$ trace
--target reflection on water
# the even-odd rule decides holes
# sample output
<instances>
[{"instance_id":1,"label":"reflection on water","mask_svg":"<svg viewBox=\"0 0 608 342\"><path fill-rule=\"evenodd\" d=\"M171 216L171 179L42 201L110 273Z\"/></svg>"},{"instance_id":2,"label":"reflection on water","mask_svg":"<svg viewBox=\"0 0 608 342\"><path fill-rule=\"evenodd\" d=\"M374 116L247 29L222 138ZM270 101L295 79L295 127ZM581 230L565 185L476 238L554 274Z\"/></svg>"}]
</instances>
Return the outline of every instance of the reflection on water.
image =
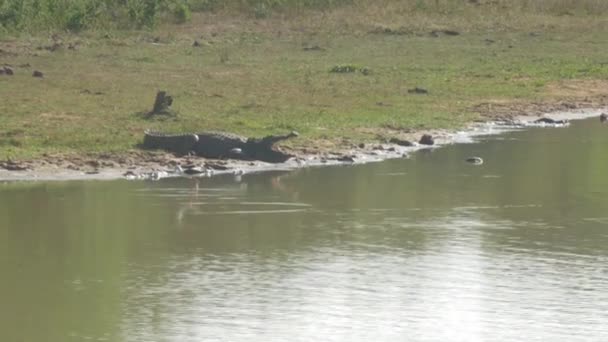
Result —
<instances>
[{"instance_id":1,"label":"reflection on water","mask_svg":"<svg viewBox=\"0 0 608 342\"><path fill-rule=\"evenodd\" d=\"M0 265L4 279L0 284L0 341L304 341L605 341L608 337L608 266L608 219L605 202L608 191L608 158L604 152L608 135L595 121L583 121L565 129L538 129L485 138L483 144L458 145L416 155L410 160L397 160L355 167L332 167L208 179L168 179L157 182L84 182L0 185ZM480 167L463 162L469 155L480 155L486 162Z\"/></svg>"}]
</instances>

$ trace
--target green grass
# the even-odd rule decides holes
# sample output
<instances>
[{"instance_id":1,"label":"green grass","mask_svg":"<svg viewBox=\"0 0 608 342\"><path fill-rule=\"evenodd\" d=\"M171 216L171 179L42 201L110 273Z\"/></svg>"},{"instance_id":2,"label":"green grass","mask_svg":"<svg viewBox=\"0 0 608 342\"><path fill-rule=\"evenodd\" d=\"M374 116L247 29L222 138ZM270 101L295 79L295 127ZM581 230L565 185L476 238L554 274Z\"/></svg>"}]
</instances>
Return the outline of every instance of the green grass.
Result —
<instances>
[{"instance_id":1,"label":"green grass","mask_svg":"<svg viewBox=\"0 0 608 342\"><path fill-rule=\"evenodd\" d=\"M178 26L162 25L154 31L109 31L60 36L54 40L37 35L22 35L3 39L1 61L14 66L15 76L0 76L0 159L37 157L44 153L122 152L134 148L142 139L142 130L183 131L221 130L256 136L298 130L302 137L291 143L297 146L315 146L320 141L367 141L376 139L378 134L396 134L409 130L459 127L479 117L472 109L477 104L490 101L511 102L556 101L551 86L561 81L608 80L608 25L603 17L560 17L529 14L535 23L497 16L491 22L486 16L472 22L459 15L411 14L406 24L396 24L396 15L383 16L369 9L364 15L349 15L352 7L327 12L322 18L313 12L296 17L260 20L222 14L195 14L190 24ZM156 90L166 90L174 97L177 120L145 120L136 114L151 109ZM370 72L332 73L332 68L346 65L364 66ZM369 33L379 26L403 28L404 35ZM438 28L456 29L461 35L432 37L428 32ZM64 46L53 52L37 48L62 41ZM421 86L429 91L427 95L411 94L407 90ZM30 77L33 69L44 71L45 79ZM66 49L69 42L79 44L76 50ZM195 38L203 44L200 48L191 46ZM304 50L311 46L320 46L322 50ZM30 68L18 67L29 62Z\"/></svg>"}]
</instances>

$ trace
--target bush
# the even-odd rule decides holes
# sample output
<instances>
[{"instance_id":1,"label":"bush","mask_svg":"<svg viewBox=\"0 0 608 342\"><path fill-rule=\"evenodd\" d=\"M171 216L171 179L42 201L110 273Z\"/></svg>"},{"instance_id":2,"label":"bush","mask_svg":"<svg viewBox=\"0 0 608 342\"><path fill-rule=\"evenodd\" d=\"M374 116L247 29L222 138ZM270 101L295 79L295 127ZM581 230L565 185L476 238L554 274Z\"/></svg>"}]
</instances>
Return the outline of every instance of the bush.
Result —
<instances>
[{"instance_id":1,"label":"bush","mask_svg":"<svg viewBox=\"0 0 608 342\"><path fill-rule=\"evenodd\" d=\"M178 3L173 10L173 15L175 19L176 23L184 23L190 21L191 17L191 13L190 9L186 3Z\"/></svg>"},{"instance_id":2,"label":"bush","mask_svg":"<svg viewBox=\"0 0 608 342\"><path fill-rule=\"evenodd\" d=\"M188 0L187 4L188 4L189 9L194 12L203 12L214 11L220 8L223 1L219 0Z\"/></svg>"}]
</instances>

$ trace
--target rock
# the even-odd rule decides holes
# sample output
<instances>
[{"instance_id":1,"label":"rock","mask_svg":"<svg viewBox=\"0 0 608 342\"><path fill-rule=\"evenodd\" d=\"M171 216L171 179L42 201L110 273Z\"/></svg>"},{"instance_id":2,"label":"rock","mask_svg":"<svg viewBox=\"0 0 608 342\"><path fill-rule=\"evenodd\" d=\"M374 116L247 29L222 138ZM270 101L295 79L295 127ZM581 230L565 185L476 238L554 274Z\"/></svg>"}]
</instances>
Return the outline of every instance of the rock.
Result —
<instances>
[{"instance_id":1,"label":"rock","mask_svg":"<svg viewBox=\"0 0 608 342\"><path fill-rule=\"evenodd\" d=\"M442 30L441 32L446 35L452 36L456 36L461 34L457 31L451 30Z\"/></svg>"},{"instance_id":2,"label":"rock","mask_svg":"<svg viewBox=\"0 0 608 342\"><path fill-rule=\"evenodd\" d=\"M361 143L357 146L361 149L363 149L367 146L363 143Z\"/></svg>"},{"instance_id":3,"label":"rock","mask_svg":"<svg viewBox=\"0 0 608 342\"><path fill-rule=\"evenodd\" d=\"M355 162L355 156L349 155L344 155L337 158L336 159L337 161L346 162Z\"/></svg>"},{"instance_id":4,"label":"rock","mask_svg":"<svg viewBox=\"0 0 608 342\"><path fill-rule=\"evenodd\" d=\"M400 146L409 147L413 146L415 145L411 142L407 140L403 140L398 138L391 138L388 143L392 143Z\"/></svg>"},{"instance_id":5,"label":"rock","mask_svg":"<svg viewBox=\"0 0 608 342\"><path fill-rule=\"evenodd\" d=\"M91 161L87 161L86 164L90 166L96 168L100 168L98 167L102 166L101 162L97 160L89 160Z\"/></svg>"},{"instance_id":6,"label":"rock","mask_svg":"<svg viewBox=\"0 0 608 342\"><path fill-rule=\"evenodd\" d=\"M237 148L232 148L230 151L231 154L234 155L242 155L243 153L242 148L235 147Z\"/></svg>"},{"instance_id":7,"label":"rock","mask_svg":"<svg viewBox=\"0 0 608 342\"><path fill-rule=\"evenodd\" d=\"M317 45L312 45L314 46L308 46L303 48L304 51L325 51L325 49Z\"/></svg>"},{"instance_id":8,"label":"rock","mask_svg":"<svg viewBox=\"0 0 608 342\"><path fill-rule=\"evenodd\" d=\"M557 120L549 118L543 117L544 118L540 118L532 122L535 123L556 124L567 124L570 122L567 120Z\"/></svg>"},{"instance_id":9,"label":"rock","mask_svg":"<svg viewBox=\"0 0 608 342\"><path fill-rule=\"evenodd\" d=\"M44 75L41 71L35 70L34 70L32 75L33 77L42 78L44 77Z\"/></svg>"},{"instance_id":10,"label":"rock","mask_svg":"<svg viewBox=\"0 0 608 342\"><path fill-rule=\"evenodd\" d=\"M214 170L221 170L219 171L228 170L229 168L229 167L218 162L205 162L205 167Z\"/></svg>"},{"instance_id":11,"label":"rock","mask_svg":"<svg viewBox=\"0 0 608 342\"><path fill-rule=\"evenodd\" d=\"M7 75L11 75L10 76L14 75L13 69L8 66L4 66L2 69L3 73Z\"/></svg>"},{"instance_id":12,"label":"rock","mask_svg":"<svg viewBox=\"0 0 608 342\"><path fill-rule=\"evenodd\" d=\"M1 162L0 163L0 167L9 171L24 171L28 170L28 167L23 165L21 165L11 160L7 160L9 161Z\"/></svg>"},{"instance_id":13,"label":"rock","mask_svg":"<svg viewBox=\"0 0 608 342\"><path fill-rule=\"evenodd\" d=\"M483 164L483 159L480 157L473 156L466 159L464 160L467 162L475 165L479 165Z\"/></svg>"},{"instance_id":14,"label":"rock","mask_svg":"<svg viewBox=\"0 0 608 342\"><path fill-rule=\"evenodd\" d=\"M410 89L409 88L408 93L413 94L428 94L428 90L423 88L418 87L414 87L416 88Z\"/></svg>"},{"instance_id":15,"label":"rock","mask_svg":"<svg viewBox=\"0 0 608 342\"><path fill-rule=\"evenodd\" d=\"M608 122L608 114L606 113L602 113L600 116L600 122L605 123L607 120Z\"/></svg>"},{"instance_id":16,"label":"rock","mask_svg":"<svg viewBox=\"0 0 608 342\"><path fill-rule=\"evenodd\" d=\"M197 40L195 40L192 45L194 47L200 47L202 46L201 43Z\"/></svg>"},{"instance_id":17,"label":"rock","mask_svg":"<svg viewBox=\"0 0 608 342\"><path fill-rule=\"evenodd\" d=\"M434 145L434 140L432 136L428 134L424 134L421 138L420 137L419 144L426 145Z\"/></svg>"},{"instance_id":18,"label":"rock","mask_svg":"<svg viewBox=\"0 0 608 342\"><path fill-rule=\"evenodd\" d=\"M195 167L188 167L180 171L183 172L184 174L191 175L196 175L204 173L206 171L203 168L194 166ZM182 168L178 166L179 170L180 169Z\"/></svg>"},{"instance_id":19,"label":"rock","mask_svg":"<svg viewBox=\"0 0 608 342\"><path fill-rule=\"evenodd\" d=\"M460 32L454 30L450 30L446 29L444 30L434 30L430 32L430 35L433 37L439 37L441 33L442 34L449 36L456 36L460 35Z\"/></svg>"}]
</instances>

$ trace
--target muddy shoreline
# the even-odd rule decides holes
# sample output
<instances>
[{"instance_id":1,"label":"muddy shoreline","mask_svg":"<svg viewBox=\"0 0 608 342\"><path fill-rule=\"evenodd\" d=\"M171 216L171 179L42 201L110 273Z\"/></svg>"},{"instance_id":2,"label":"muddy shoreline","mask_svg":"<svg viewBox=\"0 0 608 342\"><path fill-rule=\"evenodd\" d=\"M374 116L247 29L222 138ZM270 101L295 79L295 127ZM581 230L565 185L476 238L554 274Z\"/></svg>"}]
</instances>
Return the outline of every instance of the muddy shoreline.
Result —
<instances>
[{"instance_id":1,"label":"muddy shoreline","mask_svg":"<svg viewBox=\"0 0 608 342\"><path fill-rule=\"evenodd\" d=\"M163 152L135 151L124 153L104 153L96 155L69 156L55 155L46 155L36 160L8 161L0 161L0 181L48 181L129 179L134 180L156 180L169 177L209 177L222 174L241 174L277 170L292 170L305 167L316 167L330 165L346 165L361 164L399 158L407 158L411 154L421 149L431 149L455 143L467 143L474 142L476 136L495 134L511 130L537 126L546 127L563 127L563 124L535 123L534 121L542 117L558 120L575 120L596 117L608 110L606 105L583 109L581 105L566 105L549 106L543 112L538 111L528 114L516 109L491 111L481 114L484 119L471 124L463 130L436 130L416 131L399 134L399 140L415 142L412 147L389 142L365 143L349 146L340 146L335 149L322 150L311 153L304 149L291 151L297 156L283 163L275 164L253 161L227 160L214 160L197 157L179 157ZM431 135L434 139L433 146L415 143L425 134ZM195 168L203 172L195 175L188 175L179 171L178 166L185 169Z\"/></svg>"}]
</instances>

